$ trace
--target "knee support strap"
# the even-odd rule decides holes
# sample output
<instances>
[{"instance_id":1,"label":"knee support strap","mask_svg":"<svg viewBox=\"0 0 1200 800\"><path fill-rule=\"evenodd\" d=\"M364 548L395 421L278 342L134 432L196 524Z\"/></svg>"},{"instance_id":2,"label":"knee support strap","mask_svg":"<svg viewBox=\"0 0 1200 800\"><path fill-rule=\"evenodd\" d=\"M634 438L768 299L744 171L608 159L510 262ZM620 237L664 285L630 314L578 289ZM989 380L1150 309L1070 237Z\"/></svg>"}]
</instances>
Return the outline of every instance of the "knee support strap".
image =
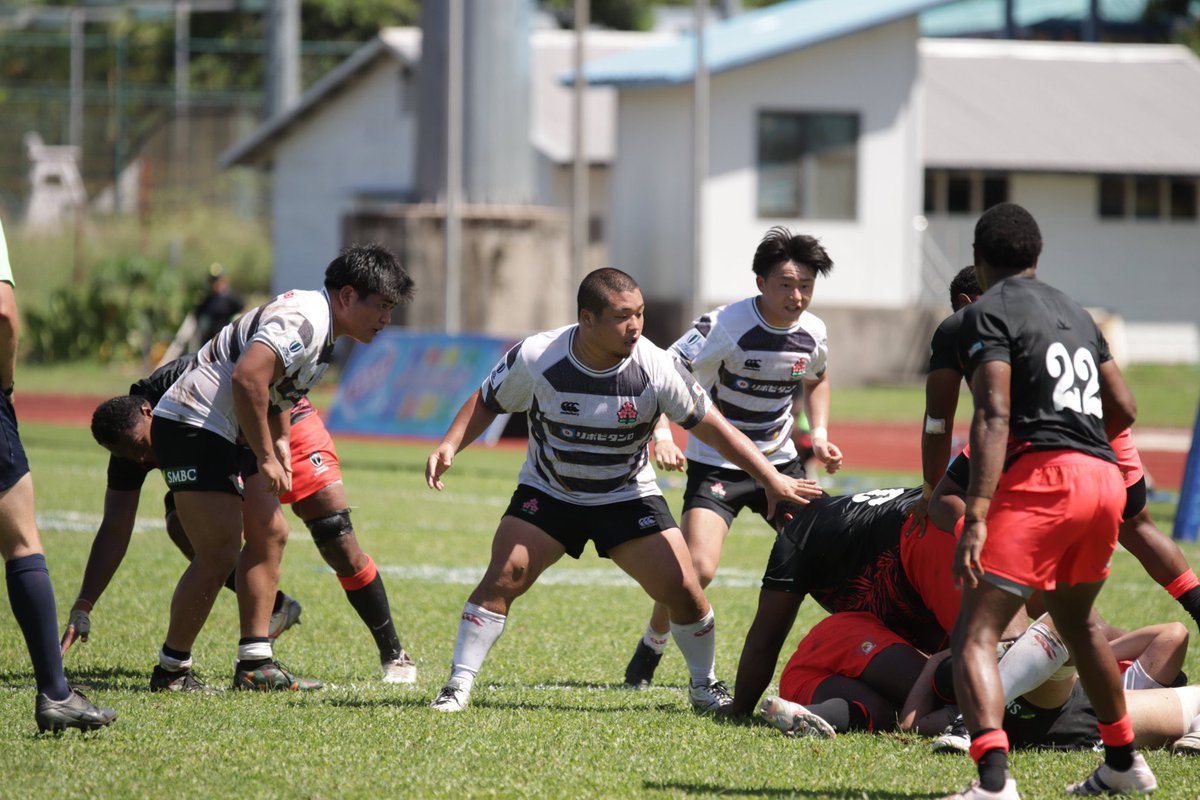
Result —
<instances>
[{"instance_id":1,"label":"knee support strap","mask_svg":"<svg viewBox=\"0 0 1200 800\"><path fill-rule=\"evenodd\" d=\"M334 513L305 522L315 543L319 546L353 531L349 509L342 509Z\"/></svg>"}]
</instances>

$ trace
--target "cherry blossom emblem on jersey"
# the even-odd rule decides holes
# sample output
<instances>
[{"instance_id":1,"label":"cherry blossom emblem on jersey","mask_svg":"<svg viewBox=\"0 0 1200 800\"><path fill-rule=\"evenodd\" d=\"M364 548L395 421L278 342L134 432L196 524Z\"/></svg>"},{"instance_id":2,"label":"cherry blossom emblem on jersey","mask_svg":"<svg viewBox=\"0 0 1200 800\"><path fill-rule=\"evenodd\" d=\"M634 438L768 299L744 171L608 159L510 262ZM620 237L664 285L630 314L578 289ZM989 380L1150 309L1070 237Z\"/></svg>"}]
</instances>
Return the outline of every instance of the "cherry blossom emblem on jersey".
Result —
<instances>
[{"instance_id":1,"label":"cherry blossom emblem on jersey","mask_svg":"<svg viewBox=\"0 0 1200 800\"><path fill-rule=\"evenodd\" d=\"M631 401L625 401L617 411L617 419L619 424L626 425L636 422L638 417L638 412L635 404Z\"/></svg>"},{"instance_id":2,"label":"cherry blossom emblem on jersey","mask_svg":"<svg viewBox=\"0 0 1200 800\"><path fill-rule=\"evenodd\" d=\"M801 357L792 365L791 372L792 377L799 377L804 373L808 365L808 359L804 357Z\"/></svg>"}]
</instances>

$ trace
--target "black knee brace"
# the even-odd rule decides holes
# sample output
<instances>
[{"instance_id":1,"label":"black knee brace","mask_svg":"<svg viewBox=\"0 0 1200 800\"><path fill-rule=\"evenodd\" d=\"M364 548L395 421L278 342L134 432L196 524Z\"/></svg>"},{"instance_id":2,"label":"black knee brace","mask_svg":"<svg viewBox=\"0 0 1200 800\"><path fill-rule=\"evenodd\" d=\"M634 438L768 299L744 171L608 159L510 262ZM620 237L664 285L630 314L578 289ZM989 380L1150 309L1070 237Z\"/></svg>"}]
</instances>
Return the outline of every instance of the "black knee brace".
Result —
<instances>
[{"instance_id":1,"label":"black knee brace","mask_svg":"<svg viewBox=\"0 0 1200 800\"><path fill-rule=\"evenodd\" d=\"M314 542L320 546L353 531L350 515L350 510L347 508L316 519L305 521Z\"/></svg>"}]
</instances>

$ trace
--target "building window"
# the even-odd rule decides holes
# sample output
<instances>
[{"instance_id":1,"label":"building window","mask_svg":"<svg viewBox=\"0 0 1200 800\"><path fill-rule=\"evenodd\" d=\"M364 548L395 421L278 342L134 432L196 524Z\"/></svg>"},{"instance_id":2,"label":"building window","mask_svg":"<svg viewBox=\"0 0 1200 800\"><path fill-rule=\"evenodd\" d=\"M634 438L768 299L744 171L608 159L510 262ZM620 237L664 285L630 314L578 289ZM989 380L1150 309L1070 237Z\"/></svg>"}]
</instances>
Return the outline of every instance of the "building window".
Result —
<instances>
[{"instance_id":1,"label":"building window","mask_svg":"<svg viewBox=\"0 0 1200 800\"><path fill-rule=\"evenodd\" d=\"M1197 220L1197 183L1196 178L1174 177L1170 179L1170 217L1174 220Z\"/></svg>"},{"instance_id":2,"label":"building window","mask_svg":"<svg viewBox=\"0 0 1200 800\"><path fill-rule=\"evenodd\" d=\"M1008 180L1006 175L989 174L982 177L982 210L986 210L994 206L1008 201Z\"/></svg>"},{"instance_id":3,"label":"building window","mask_svg":"<svg viewBox=\"0 0 1200 800\"><path fill-rule=\"evenodd\" d=\"M758 113L758 180L757 203L759 217L827 219L855 219L857 211L857 147L859 131L859 115L843 113L805 113L766 111Z\"/></svg>"},{"instance_id":4,"label":"building window","mask_svg":"<svg viewBox=\"0 0 1200 800\"><path fill-rule=\"evenodd\" d=\"M1161 182L1157 176L1136 176L1134 180L1135 203L1134 208L1135 218L1150 220L1161 218Z\"/></svg>"},{"instance_id":5,"label":"building window","mask_svg":"<svg viewBox=\"0 0 1200 800\"><path fill-rule=\"evenodd\" d=\"M1198 217L1198 191L1197 178L1192 176L1126 175L1100 175L1099 180L1099 214L1102 219L1158 221L1168 220L1185 221L1195 221Z\"/></svg>"},{"instance_id":6,"label":"building window","mask_svg":"<svg viewBox=\"0 0 1200 800\"><path fill-rule=\"evenodd\" d=\"M951 214L968 214L972 212L971 195L971 177L969 173L949 173L947 181L947 196L946 211Z\"/></svg>"},{"instance_id":7,"label":"building window","mask_svg":"<svg viewBox=\"0 0 1200 800\"><path fill-rule=\"evenodd\" d=\"M1101 175L1099 179L1099 217L1104 218L1123 218L1126 212L1125 191L1125 177L1118 175Z\"/></svg>"},{"instance_id":8,"label":"building window","mask_svg":"<svg viewBox=\"0 0 1200 800\"><path fill-rule=\"evenodd\" d=\"M964 171L926 170L924 208L926 214L939 212L956 215L977 214L999 203L1006 202L1009 197L1009 176L1005 173Z\"/></svg>"}]
</instances>

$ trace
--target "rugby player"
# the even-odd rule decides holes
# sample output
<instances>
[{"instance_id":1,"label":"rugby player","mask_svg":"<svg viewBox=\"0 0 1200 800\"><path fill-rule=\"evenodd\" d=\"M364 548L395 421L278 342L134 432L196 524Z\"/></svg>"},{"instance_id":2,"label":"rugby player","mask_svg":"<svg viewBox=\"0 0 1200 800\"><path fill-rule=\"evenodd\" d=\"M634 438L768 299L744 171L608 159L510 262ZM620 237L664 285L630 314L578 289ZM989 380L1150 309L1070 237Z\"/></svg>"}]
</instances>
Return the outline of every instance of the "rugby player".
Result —
<instances>
[{"instance_id":1,"label":"rugby player","mask_svg":"<svg viewBox=\"0 0 1200 800\"><path fill-rule=\"evenodd\" d=\"M289 504L308 528L321 555L337 575L349 601L375 639L386 683L414 683L417 667L400 644L391 616L385 587L371 557L361 550L352 527L335 446L317 411L302 397L290 411L289 447L293 472L293 490L280 497L281 504ZM156 467L150 436L152 408L180 374L187 369L190 356L167 364L131 386L130 394L110 399L98 407L92 417L92 436L111 453L103 519L93 542L90 557L61 643L64 655L75 641L87 641L91 630L90 614L120 565L129 545L144 477ZM273 640L300 619L301 604L278 591L267 634ZM166 527L173 542L190 561L194 554L177 515L172 492L164 497ZM245 449L244 469L255 470L253 454ZM235 590L235 572L224 581L227 589Z\"/></svg>"},{"instance_id":2,"label":"rugby player","mask_svg":"<svg viewBox=\"0 0 1200 800\"><path fill-rule=\"evenodd\" d=\"M151 422L151 448L175 501L178 517L193 547L195 555L180 580L172 602L169 628L151 680L151 689L162 690L187 679L192 663L190 649L231 569L236 566L241 632L233 688L258 690L319 688L320 682L296 677L275 662L268 630L287 530L278 499L293 489L286 414L280 413L293 407L324 374L331 359L335 340L344 336L367 343L390 322L393 309L412 295L413 282L390 251L378 245L348 247L326 267L323 291L288 291L226 326L198 352L194 365L175 381L155 406ZM242 483L239 441L244 441L255 457L258 470ZM244 521L247 542L238 555Z\"/></svg>"},{"instance_id":3,"label":"rugby player","mask_svg":"<svg viewBox=\"0 0 1200 800\"><path fill-rule=\"evenodd\" d=\"M33 484L27 459L20 438L12 398L15 387L15 370L20 325L13 275L3 231L0 225L0 430L8 446L0 449L0 552L5 562L6 584L13 615L22 631L33 666L36 689L35 721L40 731L59 731L68 727L89 730L109 725L117 716L114 710L97 706L67 684L57 643L56 604L36 521Z\"/></svg>"},{"instance_id":4,"label":"rugby player","mask_svg":"<svg viewBox=\"0 0 1200 800\"><path fill-rule=\"evenodd\" d=\"M792 412L797 398L802 397L811 426L811 452L832 474L842 465L842 453L827 437L830 392L827 337L824 323L808 311L817 277L829 275L834 263L817 240L779 226L769 230L758 245L751 265L760 294L705 313L667 351L689 369L727 420L750 439L781 474L805 478L805 461L799 455L808 443ZM669 419L661 415L654 432L654 455L659 468L676 469L688 466L681 529L702 589L714 578L725 539L734 518L744 507L766 516L766 492L754 478L697 437L690 437L684 453L672 441ZM631 688L643 688L649 684L670 638L669 613L665 605L658 603L626 669L625 682Z\"/></svg>"},{"instance_id":5,"label":"rugby player","mask_svg":"<svg viewBox=\"0 0 1200 800\"><path fill-rule=\"evenodd\" d=\"M950 464L953 487L942 484L950 454L952 433L963 369L957 348L958 334L966 307L978 299L981 293L972 267L966 267L956 276L949 287L954 312L940 324L931 341L929 368L926 381L926 412L922 437L923 503L927 503L936 488L942 504L955 495L965 497L969 463L963 455ZM1134 444L1131 429L1127 427L1110 442L1122 473L1126 490L1126 500L1119 533L1119 543L1139 560L1144 570L1178 602L1200 626L1200 582L1176 542L1162 533L1153 522L1147 506L1147 483L1140 456ZM950 518L961 519L963 506L959 501L944 507L939 524L945 526Z\"/></svg>"},{"instance_id":6,"label":"rugby player","mask_svg":"<svg viewBox=\"0 0 1200 800\"><path fill-rule=\"evenodd\" d=\"M956 798L1013 798L1019 795L1007 767L1008 740L1002 726L1004 707L995 654L1002 629L1035 590L1040 590L1058 631L1069 647L1098 718L1106 759L1089 778L1066 788L1072 794L1152 790L1158 785L1144 759L1135 752L1132 729L1112 649L1097 626L1090 624L1090 609L1107 575L1124 505L1121 476L1108 441L1134 422L1135 403L1095 323L1080 306L1036 277L1042 237L1032 216L1018 205L1004 202L986 211L976 224L974 245L977 276L985 294L964 313L959 339L960 359L971 382L975 411L971 429L972 460L963 527L954 556L954 576L963 587L962 605L952 636L955 689L971 739L971 754L978 766L979 779Z\"/></svg>"},{"instance_id":7,"label":"rugby player","mask_svg":"<svg viewBox=\"0 0 1200 800\"><path fill-rule=\"evenodd\" d=\"M658 488L646 447L656 420L663 412L761 482L766 491L768 517L780 499L803 504L806 497L821 493L814 483L781 476L754 444L727 422L689 371L642 336L644 302L636 281L617 269L599 269L585 277L578 290L578 324L531 336L514 346L461 408L443 440L427 460L426 479L430 488L443 489L442 477L462 449L475 439L499 413L528 410L530 423L528 454L517 487L495 534L488 569L461 613L450 678L431 705L439 711L459 711L467 706L475 679L487 654L502 632L512 603L533 585L541 573L567 553L578 559L590 538L600 556L610 558L670 611L672 631L689 667L689 699L697 710L713 710L729 702L728 690L714 675L714 616L692 567L683 538Z\"/></svg>"}]
</instances>

